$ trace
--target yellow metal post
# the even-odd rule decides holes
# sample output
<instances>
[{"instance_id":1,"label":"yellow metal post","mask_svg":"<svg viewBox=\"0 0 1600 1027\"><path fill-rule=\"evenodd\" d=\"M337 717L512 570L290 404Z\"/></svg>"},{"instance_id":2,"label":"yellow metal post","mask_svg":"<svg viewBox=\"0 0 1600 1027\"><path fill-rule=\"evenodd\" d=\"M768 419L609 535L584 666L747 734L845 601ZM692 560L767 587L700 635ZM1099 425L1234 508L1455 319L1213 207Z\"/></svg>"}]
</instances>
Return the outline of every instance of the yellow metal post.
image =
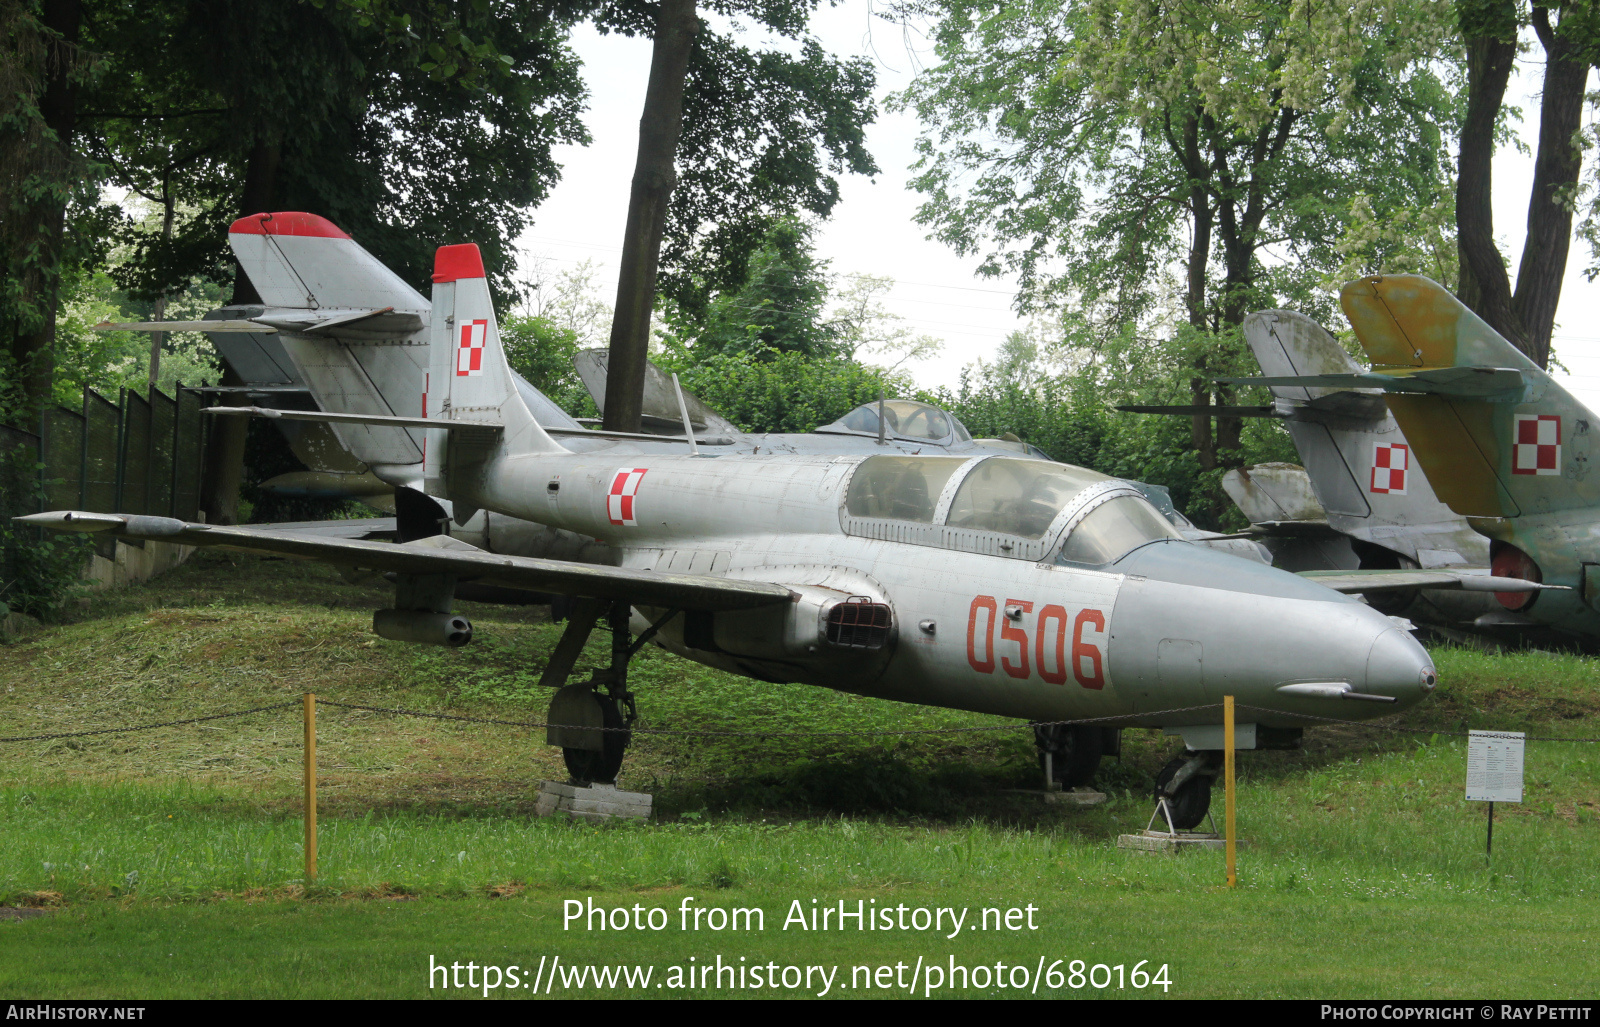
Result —
<instances>
[{"instance_id":1,"label":"yellow metal post","mask_svg":"<svg viewBox=\"0 0 1600 1027\"><path fill-rule=\"evenodd\" d=\"M1235 731L1234 698L1230 695L1223 698L1224 736L1225 819L1226 880L1228 888L1236 887L1235 784Z\"/></svg>"},{"instance_id":2,"label":"yellow metal post","mask_svg":"<svg viewBox=\"0 0 1600 1027\"><path fill-rule=\"evenodd\" d=\"M308 887L316 878L317 844L316 803L316 701L314 693L305 693L304 698L304 780L305 802L305 883Z\"/></svg>"}]
</instances>

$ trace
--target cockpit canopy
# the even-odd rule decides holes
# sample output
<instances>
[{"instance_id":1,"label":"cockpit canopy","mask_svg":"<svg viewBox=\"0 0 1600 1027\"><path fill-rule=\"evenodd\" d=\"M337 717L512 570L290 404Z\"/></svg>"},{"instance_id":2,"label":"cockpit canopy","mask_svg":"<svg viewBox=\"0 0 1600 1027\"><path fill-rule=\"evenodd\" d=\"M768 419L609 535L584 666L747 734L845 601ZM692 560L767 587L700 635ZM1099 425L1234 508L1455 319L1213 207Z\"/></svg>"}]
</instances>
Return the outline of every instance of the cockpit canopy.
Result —
<instances>
[{"instance_id":1,"label":"cockpit canopy","mask_svg":"<svg viewBox=\"0 0 1600 1027\"><path fill-rule=\"evenodd\" d=\"M941 445L971 441L971 435L958 419L936 406L912 400L895 399L883 401L886 436ZM838 420L814 429L818 433L878 435L879 430L879 402L873 402L856 408Z\"/></svg>"},{"instance_id":2,"label":"cockpit canopy","mask_svg":"<svg viewBox=\"0 0 1600 1027\"><path fill-rule=\"evenodd\" d=\"M952 548L990 551L984 540L996 535L1019 540L1019 544L998 544L994 549L1019 558L1042 560L1053 543L1052 529L1070 528L1058 558L1088 567L1107 565L1146 541L1183 537L1133 486L1087 469L1033 459L1003 457L883 456L868 457L854 470L845 499L846 526L851 533L896 538ZM909 522L900 530L885 522Z\"/></svg>"}]
</instances>

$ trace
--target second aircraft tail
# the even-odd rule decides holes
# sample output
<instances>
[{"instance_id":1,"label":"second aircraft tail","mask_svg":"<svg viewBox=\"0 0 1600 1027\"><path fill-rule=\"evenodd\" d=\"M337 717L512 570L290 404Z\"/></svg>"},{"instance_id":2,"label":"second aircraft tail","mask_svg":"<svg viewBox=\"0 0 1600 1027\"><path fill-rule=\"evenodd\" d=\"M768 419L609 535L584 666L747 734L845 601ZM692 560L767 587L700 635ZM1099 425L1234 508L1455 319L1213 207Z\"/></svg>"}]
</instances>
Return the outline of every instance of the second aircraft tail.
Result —
<instances>
[{"instance_id":1,"label":"second aircraft tail","mask_svg":"<svg viewBox=\"0 0 1600 1027\"><path fill-rule=\"evenodd\" d=\"M1507 517L1594 505L1600 501L1600 483L1587 477L1595 415L1441 285L1418 275L1371 276L1344 285L1340 302L1376 372L1394 377L1396 385L1387 387L1389 405L1440 498L1461 515Z\"/></svg>"}]
</instances>

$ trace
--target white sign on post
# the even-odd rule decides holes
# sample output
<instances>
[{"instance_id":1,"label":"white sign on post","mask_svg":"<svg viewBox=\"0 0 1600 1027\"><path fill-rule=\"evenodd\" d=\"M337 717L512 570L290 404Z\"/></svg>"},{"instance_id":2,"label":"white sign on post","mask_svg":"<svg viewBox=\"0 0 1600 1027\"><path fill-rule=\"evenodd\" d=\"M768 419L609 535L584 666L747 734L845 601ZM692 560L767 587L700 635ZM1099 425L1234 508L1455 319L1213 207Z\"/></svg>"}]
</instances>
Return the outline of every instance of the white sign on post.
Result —
<instances>
[{"instance_id":1,"label":"white sign on post","mask_svg":"<svg viewBox=\"0 0 1600 1027\"><path fill-rule=\"evenodd\" d=\"M1466 799L1493 802L1522 802L1525 734L1521 732L1474 731L1469 732L1466 790Z\"/></svg>"}]
</instances>

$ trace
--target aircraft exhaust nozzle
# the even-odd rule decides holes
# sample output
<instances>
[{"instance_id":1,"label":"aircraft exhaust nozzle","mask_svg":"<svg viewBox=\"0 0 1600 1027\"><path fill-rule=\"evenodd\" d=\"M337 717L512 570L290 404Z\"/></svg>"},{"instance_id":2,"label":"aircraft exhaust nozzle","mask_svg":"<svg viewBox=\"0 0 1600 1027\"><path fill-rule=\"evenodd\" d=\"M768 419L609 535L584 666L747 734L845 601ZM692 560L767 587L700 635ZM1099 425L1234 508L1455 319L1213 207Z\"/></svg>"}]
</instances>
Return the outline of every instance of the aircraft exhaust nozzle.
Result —
<instances>
[{"instance_id":1,"label":"aircraft exhaust nozzle","mask_svg":"<svg viewBox=\"0 0 1600 1027\"><path fill-rule=\"evenodd\" d=\"M376 634L389 640L454 647L464 646L472 640L473 631L470 622L465 617L455 614L393 609L381 609L374 613L373 629Z\"/></svg>"}]
</instances>

